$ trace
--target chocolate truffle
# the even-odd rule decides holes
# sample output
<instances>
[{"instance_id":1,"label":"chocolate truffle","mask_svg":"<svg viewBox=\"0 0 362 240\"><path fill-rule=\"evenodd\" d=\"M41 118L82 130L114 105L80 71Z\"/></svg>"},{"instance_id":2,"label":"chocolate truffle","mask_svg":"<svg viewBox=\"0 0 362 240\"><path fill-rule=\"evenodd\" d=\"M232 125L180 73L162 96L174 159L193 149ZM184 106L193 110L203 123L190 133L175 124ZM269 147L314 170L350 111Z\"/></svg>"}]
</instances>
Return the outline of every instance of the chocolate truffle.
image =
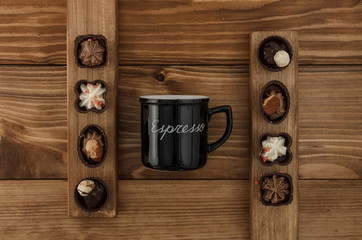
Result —
<instances>
[{"instance_id":1,"label":"chocolate truffle","mask_svg":"<svg viewBox=\"0 0 362 240\"><path fill-rule=\"evenodd\" d=\"M262 200L266 203L277 204L287 200L289 196L290 192L289 189L290 187L288 182L290 182L283 176L273 175L270 177L265 177L263 180L261 188L263 192L262 196Z\"/></svg>"},{"instance_id":2,"label":"chocolate truffle","mask_svg":"<svg viewBox=\"0 0 362 240\"><path fill-rule=\"evenodd\" d=\"M89 129L87 133L85 134L83 139L82 142L82 151L85 156L87 161L92 164L97 163L98 163L102 160L104 152L103 148L104 148L103 136L95 130Z\"/></svg>"},{"instance_id":3,"label":"chocolate truffle","mask_svg":"<svg viewBox=\"0 0 362 240\"><path fill-rule=\"evenodd\" d=\"M291 60L292 56L292 52L291 47L288 41L281 37L276 36L272 36L267 38L260 44L258 54L259 59L262 65L269 70L274 71L278 71L283 69L287 67Z\"/></svg>"},{"instance_id":4,"label":"chocolate truffle","mask_svg":"<svg viewBox=\"0 0 362 240\"><path fill-rule=\"evenodd\" d=\"M78 60L79 58L81 64L91 67L92 66L96 66L101 65L104 61L104 56L105 48L100 45L99 41L95 38L88 38L80 43L80 46L78 50Z\"/></svg>"},{"instance_id":5,"label":"chocolate truffle","mask_svg":"<svg viewBox=\"0 0 362 240\"><path fill-rule=\"evenodd\" d=\"M87 179L80 182L77 187L77 193L76 198L78 202L84 209L88 210L92 210L99 209L106 202L107 196L107 191L104 185L100 182L96 180L91 180Z\"/></svg>"}]
</instances>

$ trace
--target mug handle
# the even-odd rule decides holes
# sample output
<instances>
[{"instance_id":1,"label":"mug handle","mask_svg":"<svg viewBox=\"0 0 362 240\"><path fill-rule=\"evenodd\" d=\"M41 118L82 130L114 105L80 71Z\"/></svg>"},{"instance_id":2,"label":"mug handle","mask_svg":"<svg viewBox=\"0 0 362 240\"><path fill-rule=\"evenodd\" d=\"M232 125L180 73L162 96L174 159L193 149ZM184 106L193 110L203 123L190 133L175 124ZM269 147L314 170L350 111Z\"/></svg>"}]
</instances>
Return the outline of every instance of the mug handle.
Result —
<instances>
[{"instance_id":1,"label":"mug handle","mask_svg":"<svg viewBox=\"0 0 362 240\"><path fill-rule=\"evenodd\" d=\"M223 135L220 139L215 142L211 144L208 144L208 153L209 153L213 151L219 147L224 144L229 137L232 131L232 123L233 125L232 116L232 110L230 106L226 105L227 106L221 106L213 108L208 109L209 122L211 120L211 116L216 113L224 112L226 114L227 124L225 131Z\"/></svg>"}]
</instances>

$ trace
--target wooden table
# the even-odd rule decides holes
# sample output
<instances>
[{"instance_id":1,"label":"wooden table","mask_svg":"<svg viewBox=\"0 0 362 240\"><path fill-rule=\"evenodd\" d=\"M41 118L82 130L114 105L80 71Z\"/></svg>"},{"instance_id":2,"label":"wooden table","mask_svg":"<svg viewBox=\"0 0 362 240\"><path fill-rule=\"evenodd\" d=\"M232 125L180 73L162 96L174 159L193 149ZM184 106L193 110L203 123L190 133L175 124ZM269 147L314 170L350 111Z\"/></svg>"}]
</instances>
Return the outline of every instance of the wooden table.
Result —
<instances>
[{"instance_id":1,"label":"wooden table","mask_svg":"<svg viewBox=\"0 0 362 240\"><path fill-rule=\"evenodd\" d=\"M0 103L0 215L0 235L2 239L206 239L249 239L249 136L250 132L248 63L249 55L249 32L260 30L294 30L299 32L299 186L299 239L362 239L362 104L362 3L353 0L333 1L220 1L119 1L119 45L118 112L118 217L113 219L76 219L67 216L67 168L66 21L66 1L39 0L35 1L3 0L0 6ZM141 94L208 94L211 98L210 106L231 104L234 114L234 130L227 143L210 155L207 166L201 170L181 173L164 173L148 170L141 166L140 153L140 109L138 98ZM216 116L211 123L210 141L216 140L223 132L225 123L222 116Z\"/></svg>"}]
</instances>

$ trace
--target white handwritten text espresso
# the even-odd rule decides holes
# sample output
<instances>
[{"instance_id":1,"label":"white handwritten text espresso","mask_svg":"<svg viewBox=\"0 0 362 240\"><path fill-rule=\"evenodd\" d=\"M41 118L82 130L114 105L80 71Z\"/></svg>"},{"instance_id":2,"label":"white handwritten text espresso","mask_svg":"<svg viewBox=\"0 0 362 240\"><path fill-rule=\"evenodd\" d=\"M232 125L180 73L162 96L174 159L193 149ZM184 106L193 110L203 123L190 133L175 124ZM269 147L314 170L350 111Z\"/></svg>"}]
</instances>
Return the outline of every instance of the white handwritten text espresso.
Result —
<instances>
[{"instance_id":1,"label":"white handwritten text espresso","mask_svg":"<svg viewBox=\"0 0 362 240\"><path fill-rule=\"evenodd\" d=\"M191 133L201 132L204 130L205 126L205 124L203 123L199 124L187 125L176 125L175 127L168 125L163 125L159 128L157 128L157 126L159 122L157 119L153 121L152 124L151 132L156 133L160 133L161 135L160 140L162 140L168 132L169 134L174 133L180 134Z\"/></svg>"}]
</instances>

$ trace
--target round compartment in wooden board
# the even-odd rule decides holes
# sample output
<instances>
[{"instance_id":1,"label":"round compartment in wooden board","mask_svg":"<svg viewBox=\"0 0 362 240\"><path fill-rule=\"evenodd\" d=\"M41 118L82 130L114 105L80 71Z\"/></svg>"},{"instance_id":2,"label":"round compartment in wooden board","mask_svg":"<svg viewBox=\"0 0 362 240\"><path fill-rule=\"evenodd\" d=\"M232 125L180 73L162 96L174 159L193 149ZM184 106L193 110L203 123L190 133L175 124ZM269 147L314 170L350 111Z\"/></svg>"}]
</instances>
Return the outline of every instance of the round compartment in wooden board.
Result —
<instances>
[{"instance_id":1,"label":"round compartment in wooden board","mask_svg":"<svg viewBox=\"0 0 362 240\"><path fill-rule=\"evenodd\" d=\"M292 178L289 174L283 173L276 173L276 174L261 176L261 178L259 190L259 197L262 204L266 206L276 206L274 207L285 205L289 205L293 200L293 183ZM280 194L283 193L284 199L274 203L272 202L274 197L279 198L273 194L277 194L278 190ZM271 187L275 189L273 190L267 190ZM278 181L283 180L282 184ZM272 200L268 201L267 200L265 200L270 198ZM270 182L271 186L268 186ZM286 191L288 192L286 195ZM275 180L274 178L275 175Z\"/></svg>"},{"instance_id":2,"label":"round compartment in wooden board","mask_svg":"<svg viewBox=\"0 0 362 240\"><path fill-rule=\"evenodd\" d=\"M79 181L75 187L74 192L74 198L77 205L83 210L88 212L92 212L101 211L108 201L108 189L105 183L101 179L97 178L89 177L91 178L86 178ZM89 192L81 191L88 188L90 190ZM83 187L83 189L78 186L83 185ZM88 184L85 188L84 186Z\"/></svg>"},{"instance_id":3,"label":"round compartment in wooden board","mask_svg":"<svg viewBox=\"0 0 362 240\"><path fill-rule=\"evenodd\" d=\"M281 71L287 68L291 62L293 58L293 50L291 45L288 40L283 37L279 36L270 36L261 41L258 47L257 55L258 60L262 67L269 71L276 72Z\"/></svg>"},{"instance_id":4,"label":"round compartment in wooden board","mask_svg":"<svg viewBox=\"0 0 362 240\"><path fill-rule=\"evenodd\" d=\"M275 134L266 133L261 136L259 141L260 145L259 161L260 161L262 165L267 166L271 166L275 164L283 166L287 165L292 161L293 157L293 155L290 148L292 144L292 137L287 133L281 132L283 133ZM283 146L287 147L286 154L287 155L278 156L278 158L272 161L267 160L263 158L263 154L265 150L263 146L263 141L267 140L268 137L280 137L284 138L285 141Z\"/></svg>"},{"instance_id":5,"label":"round compartment in wooden board","mask_svg":"<svg viewBox=\"0 0 362 240\"><path fill-rule=\"evenodd\" d=\"M74 102L74 106L76 110L80 113L87 113L91 111L97 113L103 113L107 108L107 104L106 97L108 90L108 86L104 81L100 80L96 80L92 82L85 80L79 80L74 87L74 91L77 96ZM94 101L89 103L90 107L81 106L84 100L81 99L84 97L88 97L91 98L86 101ZM97 95L96 92L90 92L92 91L97 91L102 93Z\"/></svg>"},{"instance_id":6,"label":"round compartment in wooden board","mask_svg":"<svg viewBox=\"0 0 362 240\"><path fill-rule=\"evenodd\" d=\"M107 153L108 144L106 135L102 129L102 128L95 124L91 124L86 126L80 133L78 140L77 147L78 151L78 155L81 161L87 166L93 168L97 167L103 163Z\"/></svg>"},{"instance_id":7,"label":"round compartment in wooden board","mask_svg":"<svg viewBox=\"0 0 362 240\"><path fill-rule=\"evenodd\" d=\"M282 122L287 116L289 111L290 105L290 98L289 93L287 89L284 84L276 80L272 80L265 85L261 91L260 98L260 108L263 118L268 122L272 124L278 124Z\"/></svg>"},{"instance_id":8,"label":"round compartment in wooden board","mask_svg":"<svg viewBox=\"0 0 362 240\"><path fill-rule=\"evenodd\" d=\"M89 34L87 35L80 35L76 38L74 42L75 46L74 49L75 61L78 67L85 68L98 68L106 66L109 62L108 61L108 49L107 40L104 36L100 35ZM86 44L86 46L83 45Z\"/></svg>"}]
</instances>

